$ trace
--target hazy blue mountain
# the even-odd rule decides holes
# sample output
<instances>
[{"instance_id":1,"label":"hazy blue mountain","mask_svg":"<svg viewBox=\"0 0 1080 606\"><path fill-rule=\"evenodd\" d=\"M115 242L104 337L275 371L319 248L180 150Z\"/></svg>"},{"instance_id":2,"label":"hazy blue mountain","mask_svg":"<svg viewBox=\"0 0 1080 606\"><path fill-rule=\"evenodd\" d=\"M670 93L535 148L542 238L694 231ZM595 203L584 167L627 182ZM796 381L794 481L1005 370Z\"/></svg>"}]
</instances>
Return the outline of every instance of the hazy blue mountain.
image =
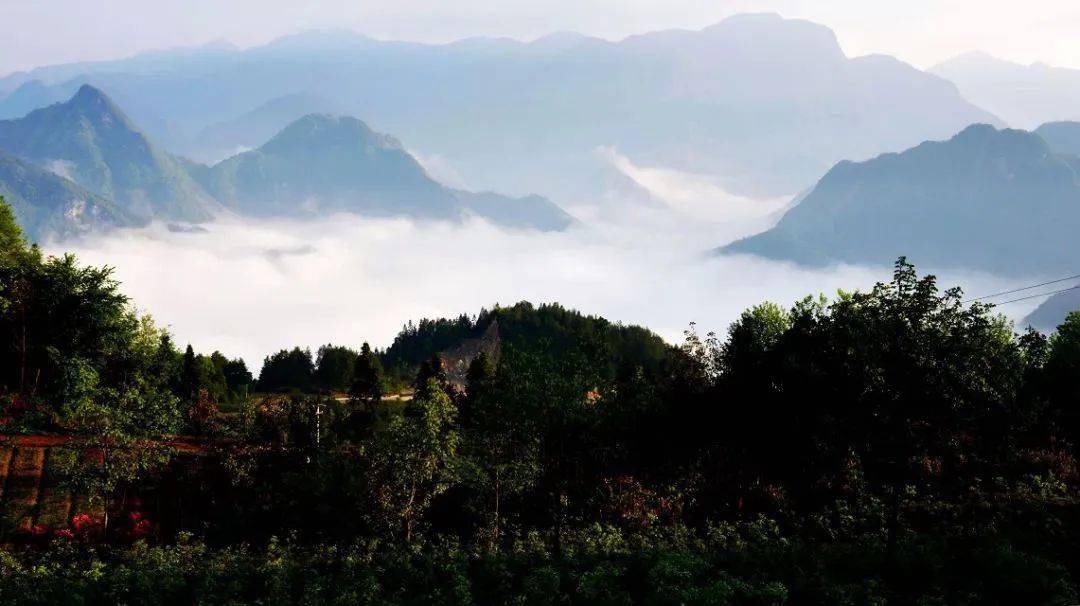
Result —
<instances>
[{"instance_id":1,"label":"hazy blue mountain","mask_svg":"<svg viewBox=\"0 0 1080 606\"><path fill-rule=\"evenodd\" d=\"M18 221L30 241L42 241L52 237L62 238L113 227L133 225L136 221L118 208L111 202L84 189L64 178L0 151L0 194L12 207Z\"/></svg>"},{"instance_id":2,"label":"hazy blue mountain","mask_svg":"<svg viewBox=\"0 0 1080 606\"><path fill-rule=\"evenodd\" d=\"M1055 153L1064 154L1080 155L1080 122L1065 121L1047 123L1038 127L1034 132L1044 139Z\"/></svg>"},{"instance_id":3,"label":"hazy blue mountain","mask_svg":"<svg viewBox=\"0 0 1080 606\"><path fill-rule=\"evenodd\" d=\"M527 43L504 39L473 39L442 45L380 41L349 32L314 32L287 37L249 50L180 54L169 60L158 58L155 71L116 62L74 70L55 67L19 75L19 82L37 78L48 85L63 86L63 76L83 77L116 98L152 136L173 152L205 158L197 135L210 125L227 121L277 98L301 92L328 100L345 113L361 116L380 131L396 133L412 151L447 159L470 187L518 193L534 192L574 200L601 193L591 168L594 151L601 146L614 147L637 163L725 176L736 193L774 195L804 190L837 160L860 159L949 135L974 122L995 122L996 118L963 99L952 83L885 56L847 58L829 28L773 15L740 15L699 31L674 30L649 33L612 42L564 32Z\"/></svg>"},{"instance_id":4,"label":"hazy blue mountain","mask_svg":"<svg viewBox=\"0 0 1080 606\"><path fill-rule=\"evenodd\" d=\"M252 149L267 141L286 126L304 116L312 114L330 114L339 113L339 108L332 102L314 95L299 93L275 98L230 120L213 124L203 129L196 138L199 144L192 156L197 160L215 162L240 152Z\"/></svg>"},{"instance_id":5,"label":"hazy blue mountain","mask_svg":"<svg viewBox=\"0 0 1080 606\"><path fill-rule=\"evenodd\" d=\"M128 214L145 219L160 218L190 221L210 219L216 204L184 171L180 162L151 143L115 104L100 91L84 84L70 100L33 111L20 119L0 121L0 149L68 178L88 190L115 203Z\"/></svg>"},{"instance_id":6,"label":"hazy blue mountain","mask_svg":"<svg viewBox=\"0 0 1080 606\"><path fill-rule=\"evenodd\" d=\"M80 85L76 80L68 81L62 84L49 86L38 80L32 80L21 85L4 98L0 106L0 119L8 119L22 117L34 110L67 100L76 92Z\"/></svg>"},{"instance_id":7,"label":"hazy blue mountain","mask_svg":"<svg viewBox=\"0 0 1080 606\"><path fill-rule=\"evenodd\" d=\"M1000 274L1055 275L1080 268L1080 248L1075 245L1080 228L1080 158L1053 154L1045 140L1030 132L974 124L947 141L925 143L904 152L887 154L863 163L841 162L826 174L800 204L788 211L773 229L722 248L724 253L747 253L817 266L837 262L890 264L900 254L923 266L972 268Z\"/></svg>"},{"instance_id":8,"label":"hazy blue mountain","mask_svg":"<svg viewBox=\"0 0 1080 606\"><path fill-rule=\"evenodd\" d=\"M374 131L356 118L310 115L295 121L259 148L236 155L212 167L191 165L188 170L204 187L228 207L242 214L254 216L307 216L343 211L376 216L404 216L433 219L456 219L467 213L474 213L501 224L542 229L562 229L569 225L571 218L552 202L538 196L511 198L490 193L477 194L450 189L433 180L395 138Z\"/></svg>"},{"instance_id":9,"label":"hazy blue mountain","mask_svg":"<svg viewBox=\"0 0 1080 606\"><path fill-rule=\"evenodd\" d=\"M1025 65L999 59L984 53L975 52L962 55L931 68L930 72L954 82L966 99L993 113L1014 127L1031 129L1047 121L1080 120L1080 70L1055 67L1040 63Z\"/></svg>"},{"instance_id":10,"label":"hazy blue mountain","mask_svg":"<svg viewBox=\"0 0 1080 606\"><path fill-rule=\"evenodd\" d=\"M1050 297L1018 324L1021 329L1031 326L1046 333L1053 332L1058 326L1062 324L1068 314L1080 310L1080 288L1063 292Z\"/></svg>"}]
</instances>

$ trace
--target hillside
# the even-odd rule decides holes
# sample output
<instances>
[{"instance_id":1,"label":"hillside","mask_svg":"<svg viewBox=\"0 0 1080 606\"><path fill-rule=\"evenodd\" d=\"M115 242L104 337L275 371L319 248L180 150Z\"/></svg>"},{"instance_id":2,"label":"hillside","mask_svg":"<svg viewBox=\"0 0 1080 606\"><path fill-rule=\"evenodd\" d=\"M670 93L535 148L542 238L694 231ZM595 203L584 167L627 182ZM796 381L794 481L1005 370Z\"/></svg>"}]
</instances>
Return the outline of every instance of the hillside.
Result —
<instances>
[{"instance_id":1,"label":"hillside","mask_svg":"<svg viewBox=\"0 0 1080 606\"><path fill-rule=\"evenodd\" d=\"M111 200L126 212L141 219L160 218L189 221L200 221L210 219L217 206L185 172L179 161L155 146L113 102L98 89L85 85L68 101L36 110L19 119L0 121L0 149L66 177L95 194Z\"/></svg>"},{"instance_id":2,"label":"hillside","mask_svg":"<svg viewBox=\"0 0 1080 606\"><path fill-rule=\"evenodd\" d=\"M352 212L374 216L404 216L428 219L457 219L468 212L505 225L552 230L564 229L571 221L570 217L551 202L538 196L515 199L490 193L477 194L449 189L432 179L395 138L374 131L356 118L321 115L309 115L295 121L259 148L236 155L210 168L195 166L188 168L192 175L226 206L242 214L254 216L308 216L338 212Z\"/></svg>"},{"instance_id":3,"label":"hillside","mask_svg":"<svg viewBox=\"0 0 1080 606\"><path fill-rule=\"evenodd\" d=\"M0 151L0 194L11 206L19 223L27 237L32 241L43 241L51 237L63 238L101 229L132 225L137 221L118 208L111 202L84 189L69 180L25 162Z\"/></svg>"},{"instance_id":4,"label":"hillside","mask_svg":"<svg viewBox=\"0 0 1080 606\"><path fill-rule=\"evenodd\" d=\"M423 319L405 326L381 357L386 368L399 373L415 373L416 366L437 354L453 362L458 375L467 366L462 360L471 360L480 349L495 357L507 347L517 351L541 355L563 356L571 352L585 357L602 359L602 370L610 379L619 369L639 367L649 370L658 370L671 354L670 348L661 337L643 327L618 324L598 316L589 315L555 304L533 305L525 300L511 306L481 310L474 318L464 315L451 319Z\"/></svg>"},{"instance_id":5,"label":"hillside","mask_svg":"<svg viewBox=\"0 0 1080 606\"><path fill-rule=\"evenodd\" d=\"M987 125L974 125L944 142L928 142L901 153L887 154L863 163L842 162L829 171L799 205L788 212L773 229L722 248L721 253L747 253L809 265L824 265L837 262L883 264L904 254L923 266L968 268L1003 274L1043 275L1071 271L1080 265L1080 253L1075 246L1075 235L1080 227L1080 159L1054 154L1040 136L1020 130L999 130Z\"/></svg>"},{"instance_id":6,"label":"hillside","mask_svg":"<svg viewBox=\"0 0 1080 606\"><path fill-rule=\"evenodd\" d=\"M1049 334L1059 327L1070 313L1080 311L1080 287L1056 294L1050 297L1020 322L1017 325L1022 328L1030 326Z\"/></svg>"}]
</instances>

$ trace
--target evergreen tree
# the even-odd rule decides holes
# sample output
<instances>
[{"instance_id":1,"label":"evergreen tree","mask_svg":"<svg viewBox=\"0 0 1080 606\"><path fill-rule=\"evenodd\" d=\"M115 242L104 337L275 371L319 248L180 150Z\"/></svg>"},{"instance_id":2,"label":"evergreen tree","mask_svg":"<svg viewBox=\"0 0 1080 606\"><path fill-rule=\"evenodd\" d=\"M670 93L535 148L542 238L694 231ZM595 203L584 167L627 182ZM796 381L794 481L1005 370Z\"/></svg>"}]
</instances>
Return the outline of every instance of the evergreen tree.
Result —
<instances>
[{"instance_id":1,"label":"evergreen tree","mask_svg":"<svg viewBox=\"0 0 1080 606\"><path fill-rule=\"evenodd\" d=\"M370 405L380 403L383 393L383 368L378 356L370 347L366 341L362 346L360 353L356 356L353 368L353 380L350 394Z\"/></svg>"}]
</instances>

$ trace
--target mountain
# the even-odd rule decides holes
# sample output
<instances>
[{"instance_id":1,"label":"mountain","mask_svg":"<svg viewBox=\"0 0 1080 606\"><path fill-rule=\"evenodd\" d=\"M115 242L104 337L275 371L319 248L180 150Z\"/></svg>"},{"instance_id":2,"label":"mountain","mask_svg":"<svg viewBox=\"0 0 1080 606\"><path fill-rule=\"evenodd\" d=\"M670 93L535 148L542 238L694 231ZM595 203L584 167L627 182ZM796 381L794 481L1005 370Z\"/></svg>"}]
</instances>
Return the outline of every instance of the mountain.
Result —
<instances>
[{"instance_id":1,"label":"mountain","mask_svg":"<svg viewBox=\"0 0 1080 606\"><path fill-rule=\"evenodd\" d=\"M34 110L67 100L76 92L79 85L73 82L57 86L49 86L38 80L32 80L21 85L4 98L0 108L0 119L19 118Z\"/></svg>"},{"instance_id":2,"label":"mountain","mask_svg":"<svg viewBox=\"0 0 1080 606\"><path fill-rule=\"evenodd\" d=\"M52 237L62 238L113 227L133 225L135 220L119 209L111 202L85 190L74 183L53 173L27 163L0 151L0 194L12 208L19 223L30 241L43 241Z\"/></svg>"},{"instance_id":3,"label":"mountain","mask_svg":"<svg viewBox=\"0 0 1080 606\"><path fill-rule=\"evenodd\" d=\"M1080 120L1080 70L1055 67L1040 63L1025 65L999 59L984 53L975 52L962 55L932 67L929 71L955 83L965 98L995 114L1014 127L1030 129L1049 121Z\"/></svg>"},{"instance_id":4,"label":"mountain","mask_svg":"<svg viewBox=\"0 0 1080 606\"><path fill-rule=\"evenodd\" d=\"M0 121L0 149L66 177L88 190L115 203L128 214L142 219L161 218L189 221L202 221L212 217L216 204L187 174L179 161L156 147L107 96L94 87L84 84L70 100L33 111L20 119Z\"/></svg>"},{"instance_id":5,"label":"mountain","mask_svg":"<svg viewBox=\"0 0 1080 606\"><path fill-rule=\"evenodd\" d=\"M1054 154L1043 139L1030 132L974 124L947 141L925 143L901 153L886 154L865 162L841 162L826 174L800 204L788 211L773 229L722 248L722 253L748 253L810 265L822 265L835 262L887 264L904 254L920 265L977 269L1007 275L1059 275L1080 268L1080 249L1075 244L1080 228L1080 157Z\"/></svg>"},{"instance_id":6,"label":"mountain","mask_svg":"<svg viewBox=\"0 0 1080 606\"><path fill-rule=\"evenodd\" d=\"M1050 333L1063 323L1067 315L1072 312L1080 311L1080 287L1059 293L1050 297L1019 323L1019 327L1024 328L1031 326L1046 333Z\"/></svg>"},{"instance_id":7,"label":"mountain","mask_svg":"<svg viewBox=\"0 0 1080 606\"><path fill-rule=\"evenodd\" d=\"M195 159L200 159L217 161L242 151L254 148L271 138L284 127L305 115L321 113L338 113L338 109L334 103L314 95L298 93L275 98L255 108L229 120L216 123L204 128L196 138L200 143Z\"/></svg>"},{"instance_id":8,"label":"mountain","mask_svg":"<svg viewBox=\"0 0 1080 606\"><path fill-rule=\"evenodd\" d=\"M236 155L212 167L190 165L189 172L210 192L228 207L242 214L257 216L301 216L345 211L378 216L405 216L434 219L456 219L467 213L477 214L500 224L549 230L564 229L572 219L552 202L538 196L511 198L491 193L472 193L450 189L433 180L395 138L374 131L356 118L310 114L294 122L257 149Z\"/></svg>"},{"instance_id":9,"label":"mountain","mask_svg":"<svg viewBox=\"0 0 1080 606\"><path fill-rule=\"evenodd\" d=\"M1034 132L1044 139L1055 153L1076 155L1080 157L1080 122L1065 121L1047 123L1038 127Z\"/></svg>"},{"instance_id":10,"label":"mountain","mask_svg":"<svg viewBox=\"0 0 1080 606\"><path fill-rule=\"evenodd\" d=\"M963 98L952 83L886 56L847 57L830 29L810 22L758 14L734 16L706 29L650 32L613 42L564 32L527 43L508 39L473 39L440 45L382 41L349 32L309 32L246 50L157 58L152 73L142 62L43 68L0 83L0 90L35 78L52 87L81 77L111 93L170 151L197 158L213 155L197 135L211 125L226 122L284 96L300 93L326 99L341 113L362 116L381 131L395 133L422 155L447 158L470 187L517 193L538 192L554 199L579 200L605 193L591 169L596 148L610 146L636 163L722 177L736 194L774 196L804 190L839 159L860 159L949 135L974 122L998 123L996 118Z\"/></svg>"}]
</instances>

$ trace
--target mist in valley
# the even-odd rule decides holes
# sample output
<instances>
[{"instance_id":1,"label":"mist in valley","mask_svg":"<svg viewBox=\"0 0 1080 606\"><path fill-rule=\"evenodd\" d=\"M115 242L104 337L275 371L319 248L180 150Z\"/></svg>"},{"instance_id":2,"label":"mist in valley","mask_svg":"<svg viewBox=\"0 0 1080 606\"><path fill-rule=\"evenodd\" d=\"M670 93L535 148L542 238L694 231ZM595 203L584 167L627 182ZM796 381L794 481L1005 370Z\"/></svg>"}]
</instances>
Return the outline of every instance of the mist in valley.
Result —
<instances>
[{"instance_id":1,"label":"mist in valley","mask_svg":"<svg viewBox=\"0 0 1080 606\"><path fill-rule=\"evenodd\" d=\"M460 223L340 215L311 219L258 219L227 217L186 230L162 223L48 245L50 252L72 251L85 263L111 266L135 306L172 330L178 342L242 357L255 369L266 355L288 346L316 347L328 343L386 347L407 321L474 313L496 304L556 303L618 322L644 325L677 344L692 321L700 332L722 332L744 309L767 300L787 306L804 296L867 288L891 275L891 267L840 265L815 270L752 256L714 256L713 248L771 227L796 196L754 199L728 194L717 178L637 165L614 149L596 150L635 189L631 200L626 187L597 199L565 204L577 221L565 232L544 232L501 228L476 217ZM961 283L968 292L983 294L1014 286L1017 282L976 273L941 272L943 287ZM1034 306L1013 305L1003 311L1018 319Z\"/></svg>"}]
</instances>

